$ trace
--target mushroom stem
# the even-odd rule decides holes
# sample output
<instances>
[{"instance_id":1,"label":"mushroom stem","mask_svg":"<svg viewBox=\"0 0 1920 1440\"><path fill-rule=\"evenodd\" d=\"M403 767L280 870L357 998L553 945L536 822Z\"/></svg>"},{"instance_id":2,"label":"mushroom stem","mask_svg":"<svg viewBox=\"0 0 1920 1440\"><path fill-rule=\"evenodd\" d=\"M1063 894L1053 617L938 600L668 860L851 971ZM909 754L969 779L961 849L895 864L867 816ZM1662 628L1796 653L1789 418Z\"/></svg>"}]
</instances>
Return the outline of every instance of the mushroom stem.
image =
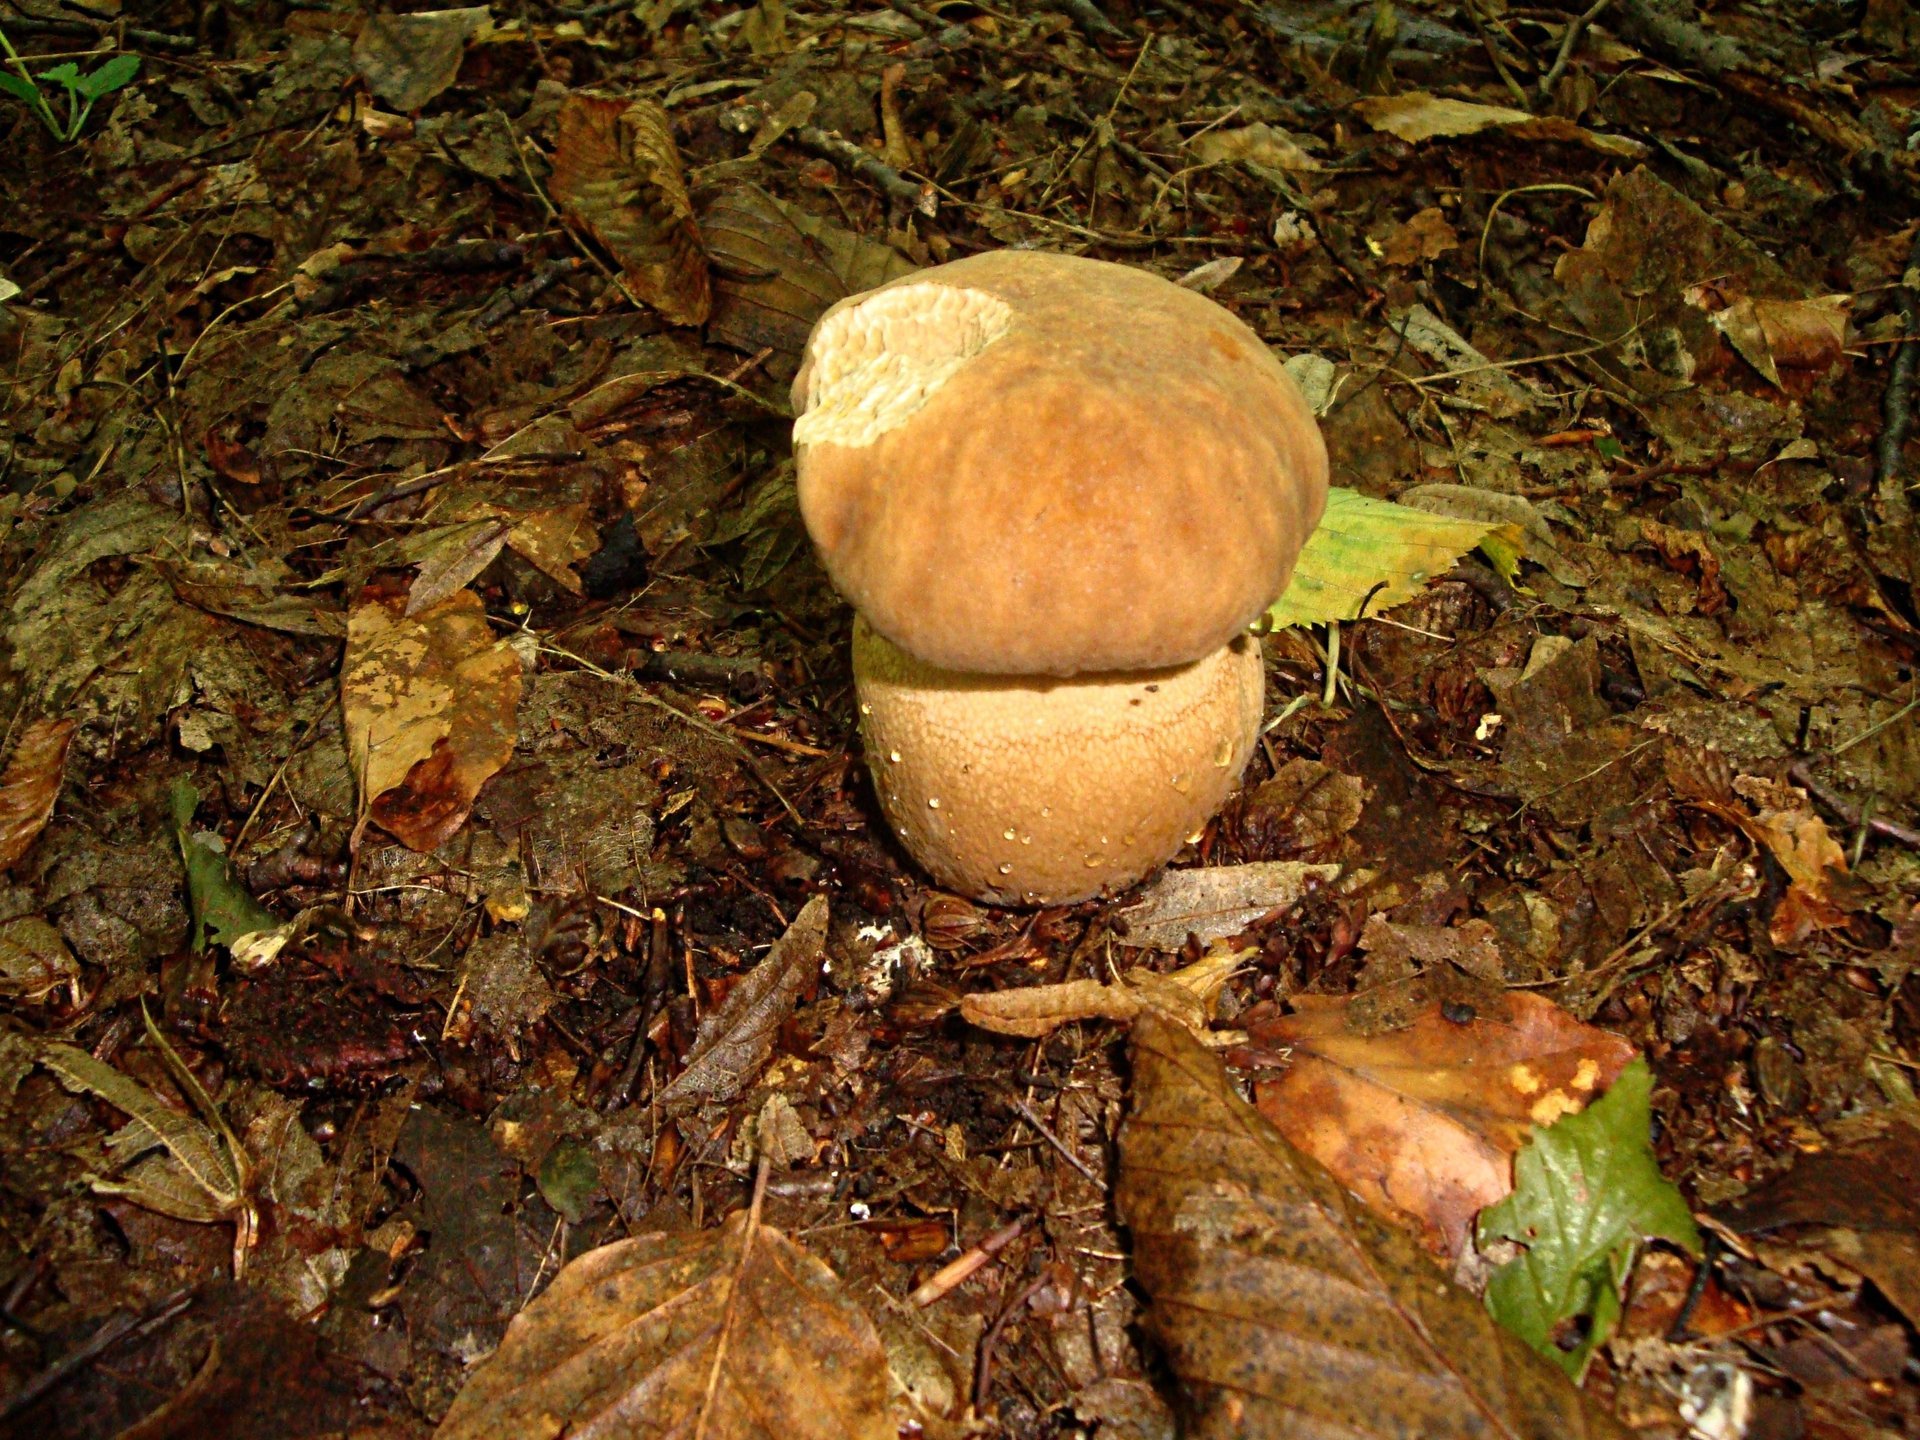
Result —
<instances>
[{"instance_id":1,"label":"mushroom stem","mask_svg":"<svg viewBox=\"0 0 1920 1440\"><path fill-rule=\"evenodd\" d=\"M1265 691L1259 641L1243 636L1191 664L1163 669L1054 679L941 670L901 650L856 618L853 649L854 671L868 761L887 821L916 860L943 885L982 900L1009 905L1061 904L1122 890L1168 860L1218 809L1236 784L1258 738Z\"/></svg>"}]
</instances>

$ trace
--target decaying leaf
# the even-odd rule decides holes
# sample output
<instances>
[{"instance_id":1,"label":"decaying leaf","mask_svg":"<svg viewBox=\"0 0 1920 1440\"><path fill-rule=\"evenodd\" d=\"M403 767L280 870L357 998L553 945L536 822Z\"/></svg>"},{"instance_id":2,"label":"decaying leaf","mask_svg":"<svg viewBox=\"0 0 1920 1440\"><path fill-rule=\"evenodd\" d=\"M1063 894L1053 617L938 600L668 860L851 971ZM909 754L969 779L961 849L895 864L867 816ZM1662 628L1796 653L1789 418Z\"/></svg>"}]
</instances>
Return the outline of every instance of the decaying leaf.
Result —
<instances>
[{"instance_id":1,"label":"decaying leaf","mask_svg":"<svg viewBox=\"0 0 1920 1440\"><path fill-rule=\"evenodd\" d=\"M817 895L806 904L770 952L702 1022L685 1068L658 1096L663 1109L687 1109L703 1103L730 1101L745 1090L770 1054L779 1028L793 1009L802 987L817 969L826 938L829 909L826 897Z\"/></svg>"},{"instance_id":2,"label":"decaying leaf","mask_svg":"<svg viewBox=\"0 0 1920 1440\"><path fill-rule=\"evenodd\" d=\"M1104 1019L1127 1024L1151 1006L1201 1036L1210 1022L1227 979L1252 952L1217 947L1193 964L1165 975L1140 967L1111 983L1085 979L997 992L976 992L962 996L960 1014L971 1023L996 1033L1036 1038L1072 1021Z\"/></svg>"},{"instance_id":3,"label":"decaying leaf","mask_svg":"<svg viewBox=\"0 0 1920 1440\"><path fill-rule=\"evenodd\" d=\"M123 1197L135 1204L191 1223L233 1222L235 1230L233 1257L236 1278L243 1273L258 1232L251 1159L204 1088L142 1007L146 1033L180 1090L201 1117L199 1121L169 1105L148 1088L77 1047L56 1043L42 1045L37 1059L71 1091L90 1093L130 1116L130 1122L108 1140L108 1149L123 1172L122 1178L91 1177L95 1192Z\"/></svg>"},{"instance_id":4,"label":"decaying leaf","mask_svg":"<svg viewBox=\"0 0 1920 1440\"><path fill-rule=\"evenodd\" d=\"M495 642L478 595L462 591L415 616L402 615L398 603L379 598L366 599L351 611L341 682L345 726L363 812L411 848L430 852L463 824L479 787L511 757L521 685L521 663L505 641Z\"/></svg>"},{"instance_id":5,"label":"decaying leaf","mask_svg":"<svg viewBox=\"0 0 1920 1440\"><path fill-rule=\"evenodd\" d=\"M1151 1302L1147 1320L1184 1392L1190 1437L1338 1436L1345 1440L1414 1436L1528 1437L1532 1440L1624 1439L1625 1429L1582 1399L1563 1374L1493 1322L1481 1305L1446 1280L1408 1234L1363 1208L1315 1162L1298 1152L1236 1092L1219 1062L1175 1023L1148 1012L1132 1029L1133 1099L1120 1139L1118 1205L1134 1239L1135 1271Z\"/></svg>"},{"instance_id":6,"label":"decaying leaf","mask_svg":"<svg viewBox=\"0 0 1920 1440\"><path fill-rule=\"evenodd\" d=\"M1446 574L1460 557L1494 536L1504 541L1510 557L1523 540L1512 527L1433 514L1336 487L1330 490L1326 514L1302 551L1290 584L1268 611L1275 628L1354 619L1365 605L1367 615L1377 615L1419 594L1431 580Z\"/></svg>"},{"instance_id":7,"label":"decaying leaf","mask_svg":"<svg viewBox=\"0 0 1920 1440\"><path fill-rule=\"evenodd\" d=\"M478 577L505 547L511 522L490 519L459 522L438 528L410 551L420 566L408 593L404 614L411 617L440 604Z\"/></svg>"},{"instance_id":8,"label":"decaying leaf","mask_svg":"<svg viewBox=\"0 0 1920 1440\"><path fill-rule=\"evenodd\" d=\"M209 836L193 833L192 820L200 799L198 789L183 776L169 786L168 797L175 836L186 872L189 906L194 922L192 944L195 951L204 950L208 941L231 948L258 934L274 930L282 922L254 898L236 874L230 860Z\"/></svg>"},{"instance_id":9,"label":"decaying leaf","mask_svg":"<svg viewBox=\"0 0 1920 1440\"><path fill-rule=\"evenodd\" d=\"M1191 932L1205 946L1235 934L1270 912L1293 907L1318 884L1331 883L1340 873L1339 865L1275 861L1168 872L1145 888L1137 901L1118 912L1116 918L1126 926L1122 936L1128 945L1170 951L1179 950Z\"/></svg>"},{"instance_id":10,"label":"decaying leaf","mask_svg":"<svg viewBox=\"0 0 1920 1440\"><path fill-rule=\"evenodd\" d=\"M779 1231L756 1225L753 1211L739 1211L717 1230L642 1235L591 1251L568 1264L543 1293L511 1321L501 1346L469 1380L436 1432L436 1440L491 1440L503 1436L702 1436L719 1440L892 1440L886 1353L870 1320L824 1264Z\"/></svg>"},{"instance_id":11,"label":"decaying leaf","mask_svg":"<svg viewBox=\"0 0 1920 1440\"><path fill-rule=\"evenodd\" d=\"M1197 161L1206 165L1236 162L1283 172L1305 172L1323 169L1321 163L1305 151L1294 137L1280 127L1261 122L1244 126L1207 130L1190 141L1189 148Z\"/></svg>"},{"instance_id":12,"label":"decaying leaf","mask_svg":"<svg viewBox=\"0 0 1920 1440\"><path fill-rule=\"evenodd\" d=\"M551 187L556 203L613 255L634 294L673 324L696 325L706 322L711 306L708 260L686 190L682 164L665 111L655 102L581 93L568 95L560 108Z\"/></svg>"},{"instance_id":13,"label":"decaying leaf","mask_svg":"<svg viewBox=\"0 0 1920 1440\"><path fill-rule=\"evenodd\" d=\"M1295 1146L1318 1161L1367 1204L1410 1225L1433 1252L1451 1257L1466 1247L1475 1214L1512 1190L1512 1158L1533 1128L1578 1110L1610 1083L1634 1054L1626 1040L1580 1023L1545 998L1513 990L1500 995L1501 1012L1430 1005L1409 1026L1380 1034L1357 1033L1349 1018L1350 1000L1300 995L1292 1016L1248 1023L1249 1044L1288 1055L1284 1076L1256 1085L1256 1106Z\"/></svg>"},{"instance_id":14,"label":"decaying leaf","mask_svg":"<svg viewBox=\"0 0 1920 1440\"><path fill-rule=\"evenodd\" d=\"M63 776L66 757L75 729L74 721L39 719L27 725L0 775L0 870L9 869L23 856L50 820Z\"/></svg>"},{"instance_id":15,"label":"decaying leaf","mask_svg":"<svg viewBox=\"0 0 1920 1440\"><path fill-rule=\"evenodd\" d=\"M1643 1060L1628 1065L1600 1100L1536 1133L1515 1161L1515 1192L1480 1217L1480 1244L1500 1238L1524 1246L1524 1254L1493 1272L1485 1298L1490 1313L1576 1379L1619 1320L1623 1287L1639 1244L1658 1237L1698 1257L1702 1242L1682 1196L1661 1173L1649 1143L1651 1073Z\"/></svg>"}]
</instances>

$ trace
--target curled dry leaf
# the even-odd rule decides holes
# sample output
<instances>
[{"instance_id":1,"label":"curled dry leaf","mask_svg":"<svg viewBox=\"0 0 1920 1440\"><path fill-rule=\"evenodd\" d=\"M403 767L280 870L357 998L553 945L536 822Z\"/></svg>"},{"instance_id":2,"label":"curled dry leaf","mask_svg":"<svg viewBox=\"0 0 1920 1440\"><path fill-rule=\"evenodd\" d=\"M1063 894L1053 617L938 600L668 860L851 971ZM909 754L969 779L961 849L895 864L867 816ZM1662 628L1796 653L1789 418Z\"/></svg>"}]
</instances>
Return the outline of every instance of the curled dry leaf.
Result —
<instances>
[{"instance_id":1,"label":"curled dry leaf","mask_svg":"<svg viewBox=\"0 0 1920 1440\"><path fill-rule=\"evenodd\" d=\"M1150 1006L1172 1017L1196 1035L1203 1034L1214 1013L1225 982L1252 951L1217 947L1196 963L1165 975L1139 967L1113 983L1084 980L963 996L960 1007L964 1019L991 1032L1033 1038L1043 1036L1069 1021L1104 1019L1126 1024Z\"/></svg>"},{"instance_id":2,"label":"curled dry leaf","mask_svg":"<svg viewBox=\"0 0 1920 1440\"><path fill-rule=\"evenodd\" d=\"M566 1266L547 1290L512 1321L499 1348L465 1386L435 1434L438 1440L485 1440L591 1434L626 1437L704 1436L713 1440L892 1440L886 1354L870 1319L848 1298L832 1270L779 1231L755 1226L750 1212L737 1212L720 1230L638 1236L584 1254Z\"/></svg>"},{"instance_id":3,"label":"curled dry leaf","mask_svg":"<svg viewBox=\"0 0 1920 1440\"><path fill-rule=\"evenodd\" d=\"M569 95L561 105L550 190L566 215L588 230L615 259L634 295L674 324L699 325L706 321L711 305L708 259L686 190L681 161L665 110L652 102L581 93Z\"/></svg>"},{"instance_id":4,"label":"curled dry leaf","mask_svg":"<svg viewBox=\"0 0 1920 1440\"><path fill-rule=\"evenodd\" d=\"M1505 1437L1539 1440L1623 1440L1628 1432L1577 1392L1562 1373L1496 1324L1477 1301L1447 1281L1408 1235L1361 1207L1329 1173L1297 1150L1236 1093L1222 1066L1179 1025L1148 1012L1133 1028L1133 1106L1121 1133L1118 1203L1133 1236L1136 1274L1151 1300L1147 1320L1183 1390L1190 1436Z\"/></svg>"},{"instance_id":5,"label":"curled dry leaf","mask_svg":"<svg viewBox=\"0 0 1920 1440\"><path fill-rule=\"evenodd\" d=\"M1318 1161L1368 1205L1409 1225L1435 1254L1458 1255L1469 1239L1474 1215L1512 1190L1512 1160L1532 1129L1580 1109L1615 1078L1635 1052L1624 1039L1586 1025L1541 996L1509 991L1500 997L1503 1011L1466 1014L1434 1004L1404 1028L1368 1036L1349 1024L1348 1001L1299 996L1297 1014L1247 1025L1250 1044L1290 1055L1284 1076L1256 1086L1256 1105L1290 1142Z\"/></svg>"},{"instance_id":6,"label":"curled dry leaf","mask_svg":"<svg viewBox=\"0 0 1920 1440\"><path fill-rule=\"evenodd\" d=\"M1764 299L1744 298L1708 317L1736 351L1773 385L1782 386L1781 368L1822 371L1837 363L1844 350L1852 296L1843 294L1831 294L1805 299Z\"/></svg>"},{"instance_id":7,"label":"curled dry leaf","mask_svg":"<svg viewBox=\"0 0 1920 1440\"><path fill-rule=\"evenodd\" d=\"M731 1101L744 1091L770 1055L779 1028L793 1010L803 986L815 974L825 943L829 914L828 900L817 895L806 904L770 952L702 1022L685 1069L659 1094L659 1105L668 1110L686 1110L703 1103Z\"/></svg>"},{"instance_id":8,"label":"curled dry leaf","mask_svg":"<svg viewBox=\"0 0 1920 1440\"><path fill-rule=\"evenodd\" d=\"M495 642L478 596L462 590L415 616L402 615L398 601L369 598L351 612L341 682L343 709L351 759L365 814L412 849L430 852L463 824L479 787L511 758L521 686L520 661L505 641Z\"/></svg>"},{"instance_id":9,"label":"curled dry leaf","mask_svg":"<svg viewBox=\"0 0 1920 1440\"><path fill-rule=\"evenodd\" d=\"M27 726L0 776L0 869L10 869L26 852L50 820L64 772L65 759L76 727L72 720L40 720Z\"/></svg>"},{"instance_id":10,"label":"curled dry leaf","mask_svg":"<svg viewBox=\"0 0 1920 1440\"><path fill-rule=\"evenodd\" d=\"M1371 97L1356 102L1353 109L1371 126L1412 144L1430 139L1466 136L1497 128L1517 137L1539 141L1579 143L1599 153L1632 159L1648 153L1645 144L1625 136L1595 132L1558 116L1535 116L1524 110L1471 102L1415 91L1393 96Z\"/></svg>"},{"instance_id":11,"label":"curled dry leaf","mask_svg":"<svg viewBox=\"0 0 1920 1440\"><path fill-rule=\"evenodd\" d=\"M1332 882L1340 873L1340 866L1279 860L1241 865L1169 871L1144 889L1138 900L1118 913L1126 928L1119 932L1127 945L1167 951L1178 951L1191 933L1204 945L1234 935L1272 911L1290 909L1318 885Z\"/></svg>"},{"instance_id":12,"label":"curled dry leaf","mask_svg":"<svg viewBox=\"0 0 1920 1440\"><path fill-rule=\"evenodd\" d=\"M1831 878L1848 870L1844 851L1812 808L1804 790L1755 775L1728 779L1724 760L1717 765L1689 763L1689 753L1678 748L1667 756L1667 777L1679 796L1743 831L1756 844L1767 848L1789 877L1790 885L1769 921L1770 938L1781 947L1797 944L1815 929L1835 928L1846 923L1846 914L1831 898Z\"/></svg>"}]
</instances>

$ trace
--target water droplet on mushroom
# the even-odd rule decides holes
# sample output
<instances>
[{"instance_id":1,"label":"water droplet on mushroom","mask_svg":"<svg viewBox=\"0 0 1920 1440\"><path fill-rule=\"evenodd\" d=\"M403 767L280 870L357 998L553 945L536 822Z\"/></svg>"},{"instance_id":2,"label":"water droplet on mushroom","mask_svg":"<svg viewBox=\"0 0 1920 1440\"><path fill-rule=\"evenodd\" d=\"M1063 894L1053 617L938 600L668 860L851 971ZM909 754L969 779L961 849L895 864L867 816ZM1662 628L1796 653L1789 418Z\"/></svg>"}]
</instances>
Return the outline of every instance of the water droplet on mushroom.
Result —
<instances>
[{"instance_id":1,"label":"water droplet on mushroom","mask_svg":"<svg viewBox=\"0 0 1920 1440\"><path fill-rule=\"evenodd\" d=\"M872 705L863 702L860 707L860 712L863 716L872 714Z\"/></svg>"},{"instance_id":2,"label":"water droplet on mushroom","mask_svg":"<svg viewBox=\"0 0 1920 1440\"><path fill-rule=\"evenodd\" d=\"M1016 833L1015 828L1009 827L1003 831L1003 839L1010 841L1015 839Z\"/></svg>"},{"instance_id":3,"label":"water droplet on mushroom","mask_svg":"<svg viewBox=\"0 0 1920 1440\"><path fill-rule=\"evenodd\" d=\"M1177 792L1184 794L1189 792L1191 783L1187 774L1181 773L1172 777L1170 783Z\"/></svg>"},{"instance_id":4,"label":"water droplet on mushroom","mask_svg":"<svg viewBox=\"0 0 1920 1440\"><path fill-rule=\"evenodd\" d=\"M1040 813L1043 818L1049 817L1051 814L1051 810L1050 806L1043 806Z\"/></svg>"},{"instance_id":5,"label":"water droplet on mushroom","mask_svg":"<svg viewBox=\"0 0 1920 1440\"><path fill-rule=\"evenodd\" d=\"M940 809L941 802L938 797L929 797L927 803L930 809Z\"/></svg>"},{"instance_id":6,"label":"water droplet on mushroom","mask_svg":"<svg viewBox=\"0 0 1920 1440\"><path fill-rule=\"evenodd\" d=\"M1006 875L1011 873L1012 867L1010 863L1003 863L998 866L998 872L1002 875Z\"/></svg>"},{"instance_id":7,"label":"water droplet on mushroom","mask_svg":"<svg viewBox=\"0 0 1920 1440\"><path fill-rule=\"evenodd\" d=\"M1217 768L1226 768L1231 764L1233 757L1234 745L1231 738L1222 738L1217 748L1214 763Z\"/></svg>"},{"instance_id":8,"label":"water droplet on mushroom","mask_svg":"<svg viewBox=\"0 0 1920 1440\"><path fill-rule=\"evenodd\" d=\"M1096 854L1089 854L1084 857L1084 863L1087 868L1095 868L1104 863L1104 857Z\"/></svg>"},{"instance_id":9,"label":"water droplet on mushroom","mask_svg":"<svg viewBox=\"0 0 1920 1440\"><path fill-rule=\"evenodd\" d=\"M898 750L894 750L889 753L888 760L892 763L900 763L902 758L901 754Z\"/></svg>"},{"instance_id":10,"label":"water droplet on mushroom","mask_svg":"<svg viewBox=\"0 0 1920 1440\"><path fill-rule=\"evenodd\" d=\"M1033 836L1030 834L1026 834L1021 837L1020 843L1024 845L1031 845Z\"/></svg>"}]
</instances>

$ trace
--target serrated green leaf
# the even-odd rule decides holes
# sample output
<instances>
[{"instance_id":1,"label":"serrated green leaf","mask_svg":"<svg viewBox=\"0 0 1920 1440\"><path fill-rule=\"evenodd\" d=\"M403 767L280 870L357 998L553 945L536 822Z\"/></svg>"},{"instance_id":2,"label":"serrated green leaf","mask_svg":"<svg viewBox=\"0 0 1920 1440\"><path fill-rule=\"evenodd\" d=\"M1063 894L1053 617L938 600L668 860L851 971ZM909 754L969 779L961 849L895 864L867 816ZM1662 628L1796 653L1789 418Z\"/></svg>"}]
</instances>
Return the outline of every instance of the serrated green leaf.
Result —
<instances>
[{"instance_id":1,"label":"serrated green leaf","mask_svg":"<svg viewBox=\"0 0 1920 1440\"><path fill-rule=\"evenodd\" d=\"M97 99L128 84L138 72L140 59L137 55L121 54L113 57L74 83L73 88L89 99Z\"/></svg>"},{"instance_id":2,"label":"serrated green leaf","mask_svg":"<svg viewBox=\"0 0 1920 1440\"><path fill-rule=\"evenodd\" d=\"M183 777L169 788L169 804L187 877L189 902L194 924L192 946L195 951L205 950L207 941L229 947L249 934L278 927L280 920L252 897L238 879L228 858L189 829L200 799L196 787Z\"/></svg>"},{"instance_id":3,"label":"serrated green leaf","mask_svg":"<svg viewBox=\"0 0 1920 1440\"><path fill-rule=\"evenodd\" d=\"M0 90L12 95L30 104L34 104L39 99L37 90L30 82L10 73L0 72Z\"/></svg>"},{"instance_id":4,"label":"serrated green leaf","mask_svg":"<svg viewBox=\"0 0 1920 1440\"><path fill-rule=\"evenodd\" d=\"M1431 580L1447 573L1461 556L1497 535L1505 541L1505 560L1498 551L1488 557L1510 571L1523 538L1510 527L1445 516L1335 488L1330 490L1326 513L1301 554L1289 586L1268 611L1273 628L1355 619L1365 604L1367 614L1376 615L1419 594Z\"/></svg>"},{"instance_id":5,"label":"serrated green leaf","mask_svg":"<svg viewBox=\"0 0 1920 1440\"><path fill-rule=\"evenodd\" d=\"M77 66L72 62L67 62L47 70L37 72L37 78L43 81L49 81L70 89L77 88L80 77Z\"/></svg>"},{"instance_id":6,"label":"serrated green leaf","mask_svg":"<svg viewBox=\"0 0 1920 1440\"><path fill-rule=\"evenodd\" d=\"M186 1177L214 1202L229 1209L240 1200L243 1187L233 1159L211 1129L167 1105L148 1088L77 1047L54 1043L43 1046L38 1059L70 1090L90 1092L132 1118L131 1140L117 1134L109 1143L110 1150L123 1157L161 1145ZM120 1182L100 1181L109 1187Z\"/></svg>"},{"instance_id":7,"label":"serrated green leaf","mask_svg":"<svg viewBox=\"0 0 1920 1440\"><path fill-rule=\"evenodd\" d=\"M1650 1072L1644 1060L1635 1059L1600 1100L1536 1133L1515 1159L1515 1189L1507 1199L1483 1212L1477 1225L1480 1245L1506 1239L1525 1247L1525 1254L1494 1271L1486 1293L1486 1305L1498 1321L1578 1379L1619 1318L1621 1290L1639 1244L1662 1238L1696 1256L1701 1253L1701 1238L1682 1195L1660 1172L1650 1144ZM1556 1343L1556 1332L1574 1322L1584 1322L1584 1333L1571 1349Z\"/></svg>"}]
</instances>

